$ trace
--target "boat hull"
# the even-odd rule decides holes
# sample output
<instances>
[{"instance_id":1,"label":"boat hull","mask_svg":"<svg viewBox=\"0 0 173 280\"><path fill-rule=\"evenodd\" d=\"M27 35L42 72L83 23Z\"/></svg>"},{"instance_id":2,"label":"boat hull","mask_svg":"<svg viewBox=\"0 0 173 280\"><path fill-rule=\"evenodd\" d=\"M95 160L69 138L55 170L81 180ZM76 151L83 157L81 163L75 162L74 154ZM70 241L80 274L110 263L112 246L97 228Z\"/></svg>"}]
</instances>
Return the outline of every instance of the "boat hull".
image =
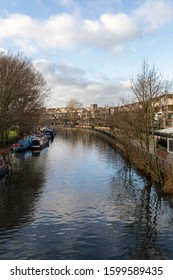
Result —
<instances>
[{"instance_id":1,"label":"boat hull","mask_svg":"<svg viewBox=\"0 0 173 280\"><path fill-rule=\"evenodd\" d=\"M30 137L27 138L19 141L17 143L12 145L11 150L14 152L21 153L19 152L24 152L29 149L30 149L31 144L31 140L32 141Z\"/></svg>"},{"instance_id":2,"label":"boat hull","mask_svg":"<svg viewBox=\"0 0 173 280\"><path fill-rule=\"evenodd\" d=\"M33 143L32 143L30 148L31 148L32 151L39 151L43 149L48 146L49 146L49 140L47 139L44 141L39 140L41 141L37 140L38 141L33 141Z\"/></svg>"},{"instance_id":3,"label":"boat hull","mask_svg":"<svg viewBox=\"0 0 173 280\"><path fill-rule=\"evenodd\" d=\"M21 147L13 147L11 148L13 152L19 152L17 153L24 152L30 149L30 144L29 146Z\"/></svg>"}]
</instances>

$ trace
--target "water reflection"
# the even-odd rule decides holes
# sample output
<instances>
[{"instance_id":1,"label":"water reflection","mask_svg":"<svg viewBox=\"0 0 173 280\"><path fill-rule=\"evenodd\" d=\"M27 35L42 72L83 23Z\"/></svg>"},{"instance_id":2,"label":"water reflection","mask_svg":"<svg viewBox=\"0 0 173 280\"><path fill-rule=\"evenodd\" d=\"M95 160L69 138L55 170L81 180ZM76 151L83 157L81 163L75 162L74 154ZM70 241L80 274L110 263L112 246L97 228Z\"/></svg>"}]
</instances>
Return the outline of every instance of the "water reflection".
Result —
<instances>
[{"instance_id":1,"label":"water reflection","mask_svg":"<svg viewBox=\"0 0 173 280\"><path fill-rule=\"evenodd\" d=\"M109 213L110 214L109 219L123 223L127 231L128 235L127 237L133 245L132 247L129 243L127 246L128 249L125 256L122 258L133 259L166 259L169 254L168 250L164 247L160 246L159 233L160 210L163 210L162 199L151 182L146 179L145 177L141 178L136 178L136 170L127 165L123 168L118 171L119 176L113 179L112 184L112 190L111 199L110 199L113 204ZM169 220L169 213L166 218ZM169 222L167 226L169 229ZM122 242L124 243L124 237Z\"/></svg>"},{"instance_id":2,"label":"water reflection","mask_svg":"<svg viewBox=\"0 0 173 280\"><path fill-rule=\"evenodd\" d=\"M27 223L32 220L32 216L34 212L36 204L41 194L44 181L44 175L46 166L46 162L38 161L33 163L32 156L32 152L27 152L19 154L12 154L10 159L11 167L10 174L2 185L0 185L0 228L4 230L6 229L10 229L14 227L22 226L25 223Z\"/></svg>"},{"instance_id":3,"label":"water reflection","mask_svg":"<svg viewBox=\"0 0 173 280\"><path fill-rule=\"evenodd\" d=\"M127 163L117 151L101 139L89 134L66 131L60 131L51 146L44 150L37 157L30 153L12 159L12 171L0 188L0 258L5 259L132 259L173 259L173 223L172 199L160 196L152 183L134 168Z\"/></svg>"}]
</instances>

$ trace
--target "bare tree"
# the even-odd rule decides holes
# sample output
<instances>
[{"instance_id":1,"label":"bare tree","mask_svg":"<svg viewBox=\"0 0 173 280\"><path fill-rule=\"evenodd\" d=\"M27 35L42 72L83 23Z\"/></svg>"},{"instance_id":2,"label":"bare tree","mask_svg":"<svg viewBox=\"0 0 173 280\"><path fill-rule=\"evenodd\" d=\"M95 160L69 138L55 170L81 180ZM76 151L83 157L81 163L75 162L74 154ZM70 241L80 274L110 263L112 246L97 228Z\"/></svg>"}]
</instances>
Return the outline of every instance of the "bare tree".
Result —
<instances>
[{"instance_id":1,"label":"bare tree","mask_svg":"<svg viewBox=\"0 0 173 280\"><path fill-rule=\"evenodd\" d=\"M118 141L121 145L126 154L131 161L135 161L139 167L145 170L147 174L151 174L156 180L160 181L164 178L157 160L157 152L155 136L155 130L160 121L160 119L156 120L156 113L159 106L161 106L162 98L168 91L169 83L163 79L162 75L156 70L155 66L150 67L145 59L142 64L141 71L136 78L131 80L131 88L134 94L134 99L132 103L128 104L129 103L124 101L122 105L117 107L113 115L109 116L109 121L110 125L114 127L115 134ZM152 149L152 155L150 154Z\"/></svg>"},{"instance_id":2,"label":"bare tree","mask_svg":"<svg viewBox=\"0 0 173 280\"><path fill-rule=\"evenodd\" d=\"M66 107L73 110L77 109L82 108L83 104L79 101L76 99L72 98L67 102L67 106Z\"/></svg>"},{"instance_id":3,"label":"bare tree","mask_svg":"<svg viewBox=\"0 0 173 280\"><path fill-rule=\"evenodd\" d=\"M43 106L48 90L47 86L45 81L41 75L34 67L31 61L19 54L15 56L9 53L0 52L0 137L3 143L4 136L10 128L14 126L18 126L20 131L27 132L30 127L38 120L38 115L39 109Z\"/></svg>"},{"instance_id":4,"label":"bare tree","mask_svg":"<svg viewBox=\"0 0 173 280\"><path fill-rule=\"evenodd\" d=\"M127 158L132 159L133 155L133 150L132 148L134 144L136 138L137 138L135 130L135 125L136 119L134 113L136 109L136 113L138 105L136 103L130 104L125 104L125 103L120 106L115 107L114 112L114 113L110 115L107 119L107 124L111 127L113 128L118 143L121 147L126 155ZM124 102L124 101L125 100L121 101Z\"/></svg>"},{"instance_id":5,"label":"bare tree","mask_svg":"<svg viewBox=\"0 0 173 280\"><path fill-rule=\"evenodd\" d=\"M75 125L78 121L78 114L77 110L81 108L82 108L83 104L76 99L75 98L71 98L67 103L67 106L66 106L68 110L66 117L66 124Z\"/></svg>"},{"instance_id":6,"label":"bare tree","mask_svg":"<svg viewBox=\"0 0 173 280\"><path fill-rule=\"evenodd\" d=\"M138 104L138 110L134 112L136 121L134 123L135 133L139 141L140 145L140 149L144 158L145 164L145 168L149 171L154 170L157 176L160 177L160 169L157 165L156 148L156 144L154 134L155 129L156 125L156 117L155 119L156 112L156 108L161 100L162 95L168 92L168 86L170 86L169 82L164 80L161 74L156 69L154 65L151 68L145 59L142 64L141 71L137 76L137 78L131 80L131 88L135 96L136 101ZM153 149L153 154L152 161L151 163L150 149L151 145ZM154 159L154 169L153 166L153 157Z\"/></svg>"}]
</instances>

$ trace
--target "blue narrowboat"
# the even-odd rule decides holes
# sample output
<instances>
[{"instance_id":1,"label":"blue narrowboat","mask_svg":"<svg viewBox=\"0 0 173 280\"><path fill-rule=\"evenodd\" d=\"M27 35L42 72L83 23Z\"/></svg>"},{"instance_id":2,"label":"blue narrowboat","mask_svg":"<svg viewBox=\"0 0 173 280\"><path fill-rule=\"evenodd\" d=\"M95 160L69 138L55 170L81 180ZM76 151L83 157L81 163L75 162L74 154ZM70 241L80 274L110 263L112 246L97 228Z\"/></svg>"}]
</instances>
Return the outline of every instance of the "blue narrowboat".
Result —
<instances>
[{"instance_id":1,"label":"blue narrowboat","mask_svg":"<svg viewBox=\"0 0 173 280\"><path fill-rule=\"evenodd\" d=\"M13 152L23 152L27 150L31 147L32 140L30 136L29 136L25 138L21 140L20 140L16 143L13 144L11 148Z\"/></svg>"}]
</instances>

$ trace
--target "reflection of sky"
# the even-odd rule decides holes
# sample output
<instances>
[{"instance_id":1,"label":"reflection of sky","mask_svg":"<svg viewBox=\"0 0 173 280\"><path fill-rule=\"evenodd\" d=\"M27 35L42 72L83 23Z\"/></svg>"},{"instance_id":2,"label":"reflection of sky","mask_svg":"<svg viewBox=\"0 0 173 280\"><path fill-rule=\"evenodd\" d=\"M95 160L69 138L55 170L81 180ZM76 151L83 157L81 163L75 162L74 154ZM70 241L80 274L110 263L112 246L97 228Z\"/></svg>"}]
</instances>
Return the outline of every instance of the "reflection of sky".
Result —
<instances>
[{"instance_id":1,"label":"reflection of sky","mask_svg":"<svg viewBox=\"0 0 173 280\"><path fill-rule=\"evenodd\" d=\"M51 190L49 190L49 201L46 196L42 198L41 205L43 202L44 208L43 212L38 209L37 217L38 222L44 213L45 223L47 224L51 220L54 224L63 225L58 234L63 235L65 230L71 236L70 243L76 243L76 239L89 231L85 229L86 223L91 231L88 238L96 238L100 223L107 235L110 235L109 229L113 230L115 237L118 233L118 240L122 239L122 235L128 235L130 224L133 226L141 216L144 220L143 226L146 227L146 222L143 216L145 213L146 202L144 198L144 204L140 210L141 196L141 191L144 187L145 179L139 176L132 170L130 177L121 170L120 162L122 162L121 157L113 152L111 157L108 151L101 153L100 149L104 147L98 147L93 145L84 149L80 141L75 145L66 147L64 151L60 141L58 144L59 148L56 153L54 151L53 160L50 154L51 164L57 167L47 176L47 185L51 185ZM159 212L155 213L155 200L156 193L152 190L150 205L153 212L150 215L150 222L154 224L158 231L162 230L169 225L169 215L164 211L164 223L162 225L155 220L155 215L163 216ZM96 233L91 229L95 228ZM163 220L157 217L161 221Z\"/></svg>"},{"instance_id":2,"label":"reflection of sky","mask_svg":"<svg viewBox=\"0 0 173 280\"><path fill-rule=\"evenodd\" d=\"M100 148L95 146L87 147L84 150L81 142L75 145L63 146L64 142L58 141L57 150L53 149L49 151L48 158L48 164L51 168L47 174L47 179L45 187L45 196L42 197L42 201L46 212L53 207L54 213L64 215L64 219L68 221L74 218L73 213L79 220L81 208L85 212L89 214L91 209L92 215L95 210L95 217L100 213L104 213L104 217L108 221L134 222L136 213L136 207L141 203L141 198L139 195L144 185L144 179L134 173L132 176L132 182L133 186L129 188L128 184L129 182L127 177L125 182L124 179L124 175L120 171L120 166L117 165L117 159L122 161L121 157L115 154L114 153L111 159L107 157L107 153L98 152ZM163 213L157 211L157 215L161 214L160 223L157 225L159 230L163 229L170 224L170 215L168 211L162 211ZM150 207L153 207L153 212L150 219L154 219L155 211L154 206L155 208L154 193L150 202ZM106 205L105 202L105 190L107 192ZM49 199L47 199L47 191L49 195ZM110 184L112 185L110 190Z\"/></svg>"},{"instance_id":3,"label":"reflection of sky","mask_svg":"<svg viewBox=\"0 0 173 280\"><path fill-rule=\"evenodd\" d=\"M104 155L98 158L97 150L91 149L87 149L83 150L80 144L73 149L67 146L65 152L60 146L55 155L54 151L53 158L52 160L52 155L50 155L51 159L49 163L52 167L50 173L50 180L54 181L54 183L62 183L66 185L67 188L69 184L71 188L73 184L77 187L82 188L84 184L84 186L88 185L87 188L91 187L92 189L92 184L97 184L107 180L103 178L106 178L115 172L114 171L113 166L108 166L108 168L105 167L105 159ZM56 164L56 169L55 167ZM57 171L58 168L58 173Z\"/></svg>"},{"instance_id":4,"label":"reflection of sky","mask_svg":"<svg viewBox=\"0 0 173 280\"><path fill-rule=\"evenodd\" d=\"M36 174L42 177L44 168L44 180L41 180L41 190L34 206L32 219L24 221L23 225L13 230L13 235L3 245L5 257L15 256L14 251L19 258L68 259L105 258L122 259L148 257L159 258L173 257L173 248L172 207L168 200L159 197L154 187L149 185L146 179L133 168L129 168L119 154L103 141L92 137L73 137L69 134L65 138L58 134L49 148L41 151L39 157L22 159L16 162L22 164L32 163L36 173L32 180L36 179ZM31 191L27 190L28 195L31 196ZM36 193L33 186L32 193ZM29 188L29 181L26 186Z\"/></svg>"}]
</instances>

